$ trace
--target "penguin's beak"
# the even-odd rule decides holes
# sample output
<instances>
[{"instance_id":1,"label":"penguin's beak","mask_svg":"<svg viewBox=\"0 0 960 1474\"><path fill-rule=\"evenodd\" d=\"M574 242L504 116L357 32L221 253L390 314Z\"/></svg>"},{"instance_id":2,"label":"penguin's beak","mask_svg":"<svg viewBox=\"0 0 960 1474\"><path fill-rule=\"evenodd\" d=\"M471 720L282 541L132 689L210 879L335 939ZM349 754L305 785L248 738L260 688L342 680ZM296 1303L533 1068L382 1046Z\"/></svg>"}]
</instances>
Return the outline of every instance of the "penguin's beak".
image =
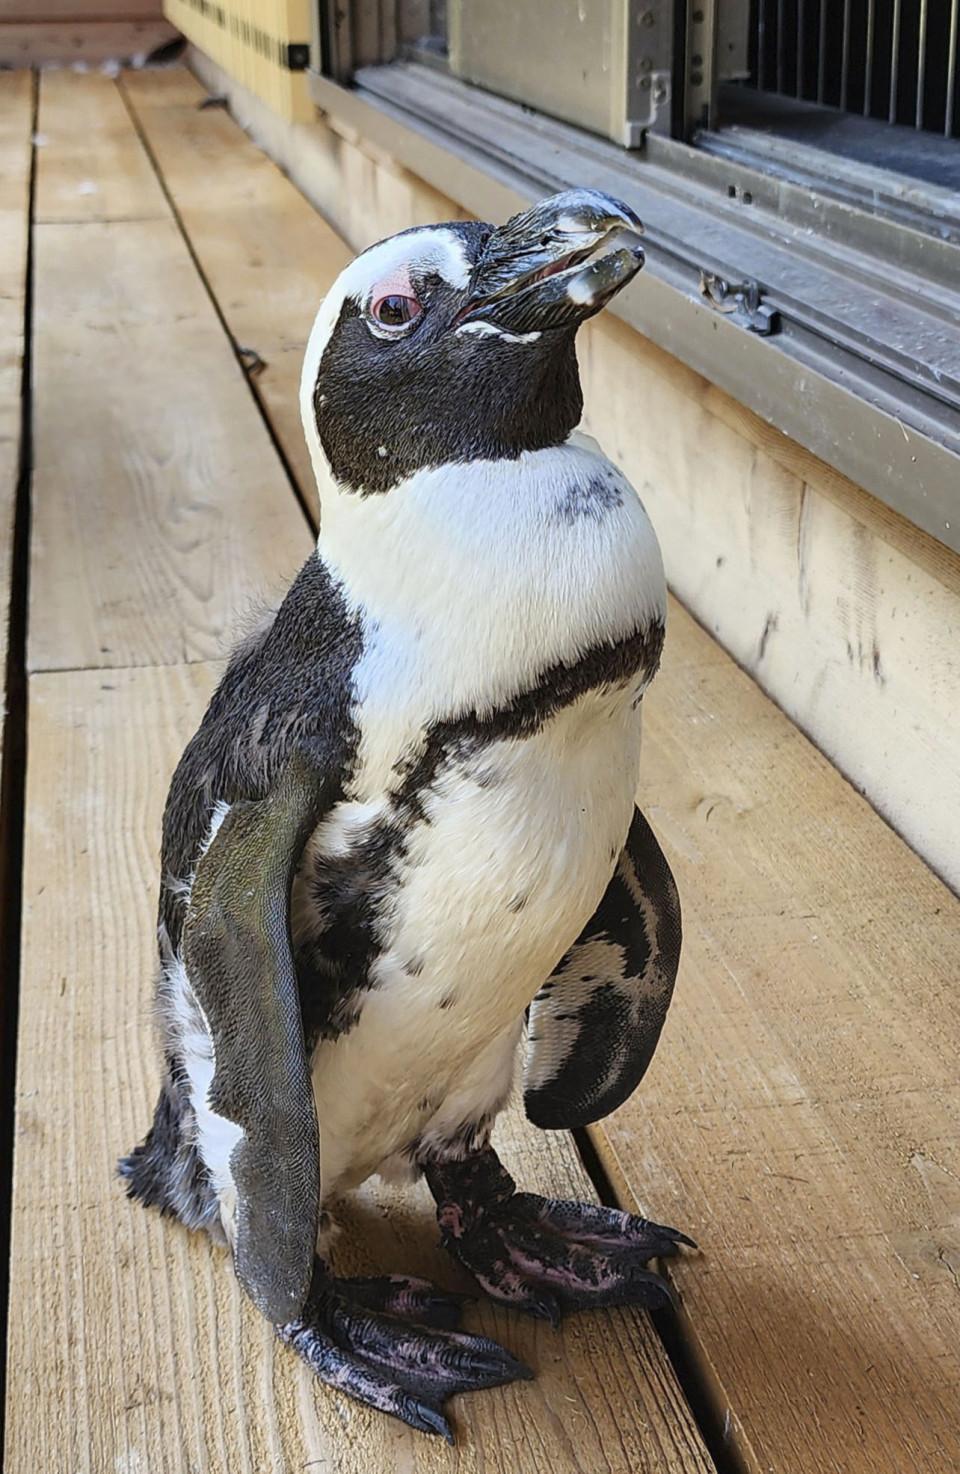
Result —
<instances>
[{"instance_id":1,"label":"penguin's beak","mask_svg":"<svg viewBox=\"0 0 960 1474\"><path fill-rule=\"evenodd\" d=\"M641 269L645 258L639 240L644 228L635 213L623 203L596 190L576 189L556 194L517 215L491 234L475 270L470 300L457 318L456 326L485 323L502 332L514 335L575 326L601 309Z\"/></svg>"}]
</instances>

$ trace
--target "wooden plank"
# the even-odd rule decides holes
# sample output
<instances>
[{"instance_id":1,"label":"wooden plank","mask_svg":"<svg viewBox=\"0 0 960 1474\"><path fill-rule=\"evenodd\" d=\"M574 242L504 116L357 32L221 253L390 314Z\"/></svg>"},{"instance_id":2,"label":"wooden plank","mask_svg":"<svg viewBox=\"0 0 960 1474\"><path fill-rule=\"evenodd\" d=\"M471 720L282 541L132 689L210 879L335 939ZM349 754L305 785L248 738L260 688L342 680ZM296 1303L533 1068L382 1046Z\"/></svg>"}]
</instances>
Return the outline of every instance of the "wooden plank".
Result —
<instances>
[{"instance_id":1,"label":"wooden plank","mask_svg":"<svg viewBox=\"0 0 960 1474\"><path fill-rule=\"evenodd\" d=\"M177 39L177 31L166 20L132 20L74 21L55 19L47 23L38 20L0 22L0 66L25 68L53 65L74 65L95 66L107 62L143 61L157 49Z\"/></svg>"},{"instance_id":2,"label":"wooden plank","mask_svg":"<svg viewBox=\"0 0 960 1474\"><path fill-rule=\"evenodd\" d=\"M254 385L301 488L316 508L315 483L299 417L298 386L304 347L318 304L352 253L277 166L242 131L223 108L198 109L208 94L192 75L180 68L128 74L121 83L153 152L206 277L237 344L255 350L266 366L255 375Z\"/></svg>"},{"instance_id":3,"label":"wooden plank","mask_svg":"<svg viewBox=\"0 0 960 1474\"><path fill-rule=\"evenodd\" d=\"M641 1091L594 1135L626 1205L655 1196L657 1212L693 1233L705 1253L675 1271L696 1343L752 1469L787 1474L901 1474L905 1468L937 1474L960 1466L960 1084L958 1080L960 903L688 616L674 606L663 669L647 701L642 799L663 840L681 888L686 936L680 981L659 1054Z\"/></svg>"},{"instance_id":4,"label":"wooden plank","mask_svg":"<svg viewBox=\"0 0 960 1474\"><path fill-rule=\"evenodd\" d=\"M240 611L261 594L281 591L308 549L304 523L231 350L174 223L158 221L37 226L34 509L29 656L31 669L132 665L217 657Z\"/></svg>"},{"instance_id":5,"label":"wooden plank","mask_svg":"<svg viewBox=\"0 0 960 1474\"><path fill-rule=\"evenodd\" d=\"M467 1474L708 1474L711 1468L661 1349L644 1314L579 1316L560 1332L483 1306L469 1312L470 1323L500 1337L537 1369L537 1381L459 1400L454 1410L461 1441L455 1452L313 1386L311 1376L289 1353L273 1345L270 1330L242 1299L221 1252L124 1200L111 1164L145 1129L158 1079L149 1016L158 835L165 778L202 710L217 669L198 666L43 675L31 681L31 729L15 1190L7 1474L38 1471L241 1474L327 1468L348 1474L395 1468L419 1474L444 1468ZM436 1226L424 1192L365 1191L348 1207L338 1253L347 1272L403 1266L461 1286L466 1283L436 1247ZM504 1132L503 1151L528 1186L569 1195L590 1189L567 1136L534 1132L514 1119Z\"/></svg>"},{"instance_id":6,"label":"wooden plank","mask_svg":"<svg viewBox=\"0 0 960 1474\"><path fill-rule=\"evenodd\" d=\"M117 20L125 21L162 19L162 5L159 0L31 0L0 0L0 23L15 21L47 23L54 21L66 21L76 24L84 24L90 21Z\"/></svg>"},{"instance_id":7,"label":"wooden plank","mask_svg":"<svg viewBox=\"0 0 960 1474\"><path fill-rule=\"evenodd\" d=\"M38 122L39 143L35 208L37 221L144 219L168 218L170 213L150 161L136 133L114 79L102 74L50 69L42 74Z\"/></svg>"}]
</instances>

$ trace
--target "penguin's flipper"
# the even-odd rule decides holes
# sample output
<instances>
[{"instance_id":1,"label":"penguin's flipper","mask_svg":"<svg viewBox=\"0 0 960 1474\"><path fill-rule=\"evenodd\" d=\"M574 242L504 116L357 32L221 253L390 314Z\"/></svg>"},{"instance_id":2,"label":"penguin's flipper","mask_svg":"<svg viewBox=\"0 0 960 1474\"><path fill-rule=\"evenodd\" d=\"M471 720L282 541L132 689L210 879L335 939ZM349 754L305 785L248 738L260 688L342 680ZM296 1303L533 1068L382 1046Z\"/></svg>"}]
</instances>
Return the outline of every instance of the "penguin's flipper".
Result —
<instances>
[{"instance_id":1,"label":"penguin's flipper","mask_svg":"<svg viewBox=\"0 0 960 1474\"><path fill-rule=\"evenodd\" d=\"M525 1112L533 1123L546 1129L574 1129L606 1117L633 1093L653 1057L672 996L681 950L681 916L679 899L671 871L650 826L637 809L612 878L594 914L571 949L564 956L531 1005L524 1087Z\"/></svg>"},{"instance_id":2,"label":"penguin's flipper","mask_svg":"<svg viewBox=\"0 0 960 1474\"><path fill-rule=\"evenodd\" d=\"M230 1155L229 1167L236 1193L233 1246L237 1277L255 1304L275 1325L288 1322L300 1313L310 1292L320 1195L318 1131L290 938L289 901L294 872L308 837L335 800L336 787L299 755L294 755L264 799L234 803L197 866L183 936L183 956L190 982L212 1039L215 1072L209 1094L210 1109L239 1127L242 1134Z\"/></svg>"}]
</instances>

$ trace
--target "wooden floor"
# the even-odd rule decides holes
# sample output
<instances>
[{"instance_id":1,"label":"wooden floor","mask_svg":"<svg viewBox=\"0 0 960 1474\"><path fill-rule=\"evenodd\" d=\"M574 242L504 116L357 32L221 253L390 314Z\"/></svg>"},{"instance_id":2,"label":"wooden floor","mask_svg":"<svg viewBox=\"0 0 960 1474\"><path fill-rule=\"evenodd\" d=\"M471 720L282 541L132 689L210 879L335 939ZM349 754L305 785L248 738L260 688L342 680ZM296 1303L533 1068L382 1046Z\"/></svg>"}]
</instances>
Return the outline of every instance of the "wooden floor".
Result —
<instances>
[{"instance_id":1,"label":"wooden floor","mask_svg":"<svg viewBox=\"0 0 960 1474\"><path fill-rule=\"evenodd\" d=\"M673 607L664 667L649 698L642 799L666 846L685 900L686 944L678 992L657 1059L637 1098L592 1135L616 1195L694 1233L704 1250L677 1267L682 1381L647 1317L623 1313L579 1318L558 1334L480 1306L470 1318L532 1362L537 1382L459 1400L455 1452L314 1386L243 1300L220 1253L124 1201L111 1166L147 1125L157 1079L148 1015L159 822L167 777L210 692L233 628L259 597L277 595L310 548L310 529L288 474L313 498L295 402L301 352L316 304L348 253L297 192L220 109L198 110L200 86L178 70L106 77L45 72L35 120L29 78L0 74L0 577L8 588L20 434L17 414L32 134L38 138L33 219L33 475L29 582L26 830L5 1465L8 1474L277 1474L297 1471L456 1470L478 1474L736 1474L947 1474L960 1466L960 905L680 607ZM459 1283L439 1254L426 1197L366 1190L349 1210L356 1265L411 1268ZM571 1139L534 1132L515 1115L501 1131L503 1151L524 1185L569 1195L593 1192ZM242 366L247 348L266 363L254 378Z\"/></svg>"}]
</instances>

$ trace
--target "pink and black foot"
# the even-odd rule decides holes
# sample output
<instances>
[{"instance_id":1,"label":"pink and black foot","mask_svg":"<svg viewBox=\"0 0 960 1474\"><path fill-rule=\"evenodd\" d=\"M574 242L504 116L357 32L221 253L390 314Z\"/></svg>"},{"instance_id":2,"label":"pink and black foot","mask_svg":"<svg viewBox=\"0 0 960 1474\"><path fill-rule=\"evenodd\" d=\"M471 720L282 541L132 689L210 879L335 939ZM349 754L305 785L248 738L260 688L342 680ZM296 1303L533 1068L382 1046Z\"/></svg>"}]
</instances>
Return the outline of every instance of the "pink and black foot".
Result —
<instances>
[{"instance_id":1,"label":"pink and black foot","mask_svg":"<svg viewBox=\"0 0 960 1474\"><path fill-rule=\"evenodd\" d=\"M440 1435L452 1444L453 1436L443 1408L448 1398L458 1393L488 1388L531 1377L532 1371L492 1340L456 1330L464 1301L471 1297L444 1291L426 1281L400 1276L359 1279L336 1279L319 1259L302 1318L277 1328L280 1339L304 1359L321 1381L372 1407L397 1417L417 1430Z\"/></svg>"},{"instance_id":2,"label":"pink and black foot","mask_svg":"<svg viewBox=\"0 0 960 1474\"><path fill-rule=\"evenodd\" d=\"M550 1199L519 1191L491 1148L460 1161L425 1164L425 1175L436 1201L443 1243L454 1258L472 1274L486 1294L500 1303L558 1324L564 1312L629 1304L655 1309L675 1303L673 1293L665 1278L646 1267L650 1260L676 1255L682 1245L696 1247L692 1240L678 1231L617 1210L586 1203Z\"/></svg>"}]
</instances>

